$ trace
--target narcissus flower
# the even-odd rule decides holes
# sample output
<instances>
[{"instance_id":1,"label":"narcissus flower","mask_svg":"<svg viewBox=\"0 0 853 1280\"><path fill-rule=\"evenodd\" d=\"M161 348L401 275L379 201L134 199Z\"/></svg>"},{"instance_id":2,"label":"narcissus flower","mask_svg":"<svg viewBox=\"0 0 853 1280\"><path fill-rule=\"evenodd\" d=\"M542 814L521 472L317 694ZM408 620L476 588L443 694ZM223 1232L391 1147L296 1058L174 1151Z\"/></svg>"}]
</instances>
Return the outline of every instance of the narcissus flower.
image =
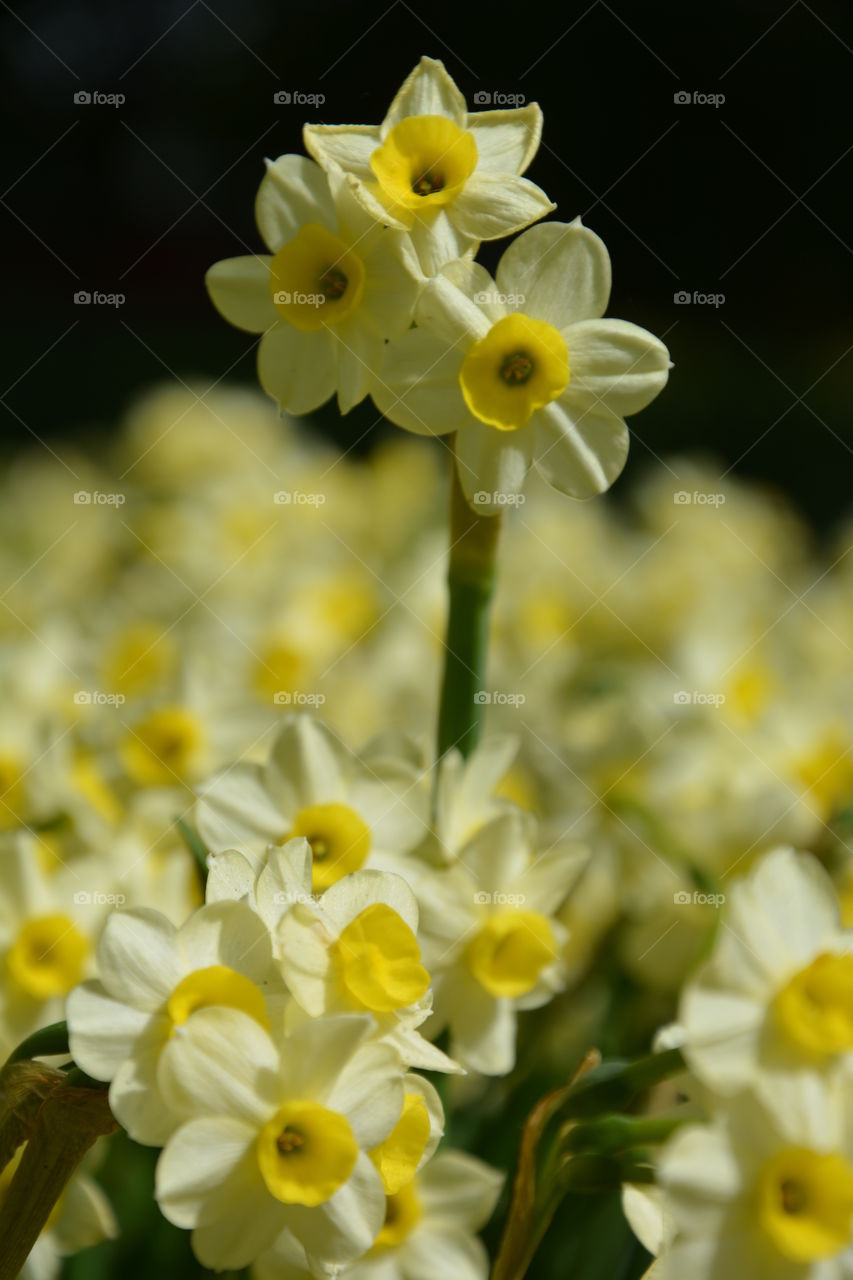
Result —
<instances>
[{"instance_id":1,"label":"narcissus flower","mask_svg":"<svg viewBox=\"0 0 853 1280\"><path fill-rule=\"evenodd\" d=\"M843 1070L849 1079L853 1062L853 934L842 929L840 903L831 880L815 858L784 847L765 855L747 876L732 884L724 924L711 959L684 988L679 1017L686 1034L685 1052L689 1065L703 1084L724 1095L753 1087L771 1100L800 1076L829 1078Z\"/></svg>"},{"instance_id":2,"label":"narcissus flower","mask_svg":"<svg viewBox=\"0 0 853 1280\"><path fill-rule=\"evenodd\" d=\"M520 492L532 462L552 486L573 497L586 498L607 490L625 465L630 440L623 416L642 410L668 381L669 357L665 345L642 328L624 321L603 319L610 293L610 260L603 242L577 220L571 224L549 223L529 229L504 252L494 282L482 267L466 260L449 263L424 289L415 311L416 327L390 346L371 394L382 412L399 426L418 434L456 434L456 455L460 481L470 504L481 512L498 510Z\"/></svg>"},{"instance_id":3,"label":"narcissus flower","mask_svg":"<svg viewBox=\"0 0 853 1280\"><path fill-rule=\"evenodd\" d=\"M266 764L238 763L211 778L200 788L195 820L200 834L209 849L218 853L232 848L244 853L259 869L267 846L300 836L308 840L313 856L313 889L323 891L345 875L369 864L380 867L403 856L422 836L424 800L417 769L408 763L403 753L389 756L384 747L357 754L349 750L332 732L306 714L286 718Z\"/></svg>"},{"instance_id":4,"label":"narcissus flower","mask_svg":"<svg viewBox=\"0 0 853 1280\"><path fill-rule=\"evenodd\" d=\"M397 1055L390 1047L366 1040L373 1022L368 1016L350 1015L306 1021L278 1046L255 1020L237 1009L213 1008L198 1012L170 1042L163 1056L163 1088L173 1107L190 1117L171 1138L158 1163L155 1192L162 1211L175 1225L193 1229L193 1249L202 1264L218 1269L245 1267L288 1229L317 1262L340 1265L366 1252L382 1227L385 1205L382 1177L369 1154L389 1138L403 1114L405 1089Z\"/></svg>"},{"instance_id":5,"label":"narcissus flower","mask_svg":"<svg viewBox=\"0 0 853 1280\"><path fill-rule=\"evenodd\" d=\"M319 407L337 391L340 412L346 413L366 396L385 341L401 335L408 328L421 276L408 235L377 224L354 196L352 182L338 172L327 177L311 159L288 154L269 164L255 203L258 228L272 254L231 258L213 265L206 275L207 288L217 309L232 325L262 335L258 353L258 371L261 384L285 412L304 414Z\"/></svg>"},{"instance_id":6,"label":"narcissus flower","mask_svg":"<svg viewBox=\"0 0 853 1280\"><path fill-rule=\"evenodd\" d=\"M441 1071L459 1068L416 1031L431 1013L430 975L422 963L418 936L418 905L413 891L401 876L366 869L341 878L315 902L301 900L283 915L277 931L277 947L285 980L296 1002L313 1018L336 1012L370 1012L377 1021L379 1034L394 1045L406 1065Z\"/></svg>"},{"instance_id":7,"label":"narcissus flower","mask_svg":"<svg viewBox=\"0 0 853 1280\"><path fill-rule=\"evenodd\" d=\"M349 1280L426 1280L438 1276L461 1280L486 1280L489 1269L488 1255L475 1233L485 1225L492 1213L503 1182L503 1175L474 1157L456 1150L443 1150L405 1187L387 1198L384 1224L368 1254L345 1271ZM308 1280L310 1274L304 1252L292 1237L283 1236L270 1251L258 1259L253 1269L254 1280Z\"/></svg>"},{"instance_id":8,"label":"narcissus flower","mask_svg":"<svg viewBox=\"0 0 853 1280\"><path fill-rule=\"evenodd\" d=\"M110 914L97 947L99 980L79 985L68 998L67 1013L71 1051L76 1063L95 1079L111 1081L109 1097L113 1114L136 1142L160 1146L178 1122L162 1095L158 1082L161 1054L174 1035L199 1010L214 1005L240 1009L260 1026L271 1025L269 1000L284 999L284 989L273 965L271 940L264 922L242 902L219 902L200 907L179 930L157 911L139 908Z\"/></svg>"},{"instance_id":9,"label":"narcissus flower","mask_svg":"<svg viewBox=\"0 0 853 1280\"><path fill-rule=\"evenodd\" d=\"M424 57L402 85L381 125L307 125L304 130L305 149L329 172L344 171L355 176L357 195L372 217L388 225L409 230L425 271L431 274L445 263L474 248L479 241L497 238L517 231L555 209L542 190L522 176L539 147L543 115L535 102L516 109L467 113L466 101L440 61Z\"/></svg>"},{"instance_id":10,"label":"narcissus flower","mask_svg":"<svg viewBox=\"0 0 853 1280\"><path fill-rule=\"evenodd\" d=\"M568 895L587 858L579 847L558 846L534 856L535 823L525 815L513 812L483 825L460 851L457 864L419 880L417 887L425 959L433 976L436 1027L450 1026L450 1055L469 1068L490 1075L506 1074L514 1065L516 1012L546 1004L565 984L561 953L566 940L565 930L553 916Z\"/></svg>"},{"instance_id":11,"label":"narcissus flower","mask_svg":"<svg viewBox=\"0 0 853 1280\"><path fill-rule=\"evenodd\" d=\"M853 1148L849 1109L840 1090L800 1089L792 1107L774 1116L745 1094L719 1112L710 1126L690 1126L676 1133L660 1155L657 1174L664 1189L664 1218L673 1238L664 1248L653 1275L664 1280L718 1280L738 1280L847 1280L853 1264Z\"/></svg>"}]
</instances>

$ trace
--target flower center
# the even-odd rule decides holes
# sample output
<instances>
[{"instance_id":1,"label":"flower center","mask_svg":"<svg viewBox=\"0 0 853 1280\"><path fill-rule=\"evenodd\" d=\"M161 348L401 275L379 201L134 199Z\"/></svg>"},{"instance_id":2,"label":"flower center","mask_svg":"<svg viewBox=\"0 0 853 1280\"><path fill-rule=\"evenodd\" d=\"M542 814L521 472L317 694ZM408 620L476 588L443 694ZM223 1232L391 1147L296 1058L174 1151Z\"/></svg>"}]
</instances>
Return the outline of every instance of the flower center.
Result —
<instances>
[{"instance_id":1,"label":"flower center","mask_svg":"<svg viewBox=\"0 0 853 1280\"><path fill-rule=\"evenodd\" d=\"M817 1054L832 1055L853 1049L853 955L824 953L792 977L776 998L775 1007L778 1019L787 1035L802 1048Z\"/></svg>"},{"instance_id":2,"label":"flower center","mask_svg":"<svg viewBox=\"0 0 853 1280\"><path fill-rule=\"evenodd\" d=\"M370 156L371 168L387 201L391 206L414 211L447 204L455 198L476 168L478 158L476 143L472 133L443 116L423 115L407 117L391 128L383 143Z\"/></svg>"},{"instance_id":3,"label":"flower center","mask_svg":"<svg viewBox=\"0 0 853 1280\"><path fill-rule=\"evenodd\" d=\"M771 1158L760 1171L756 1191L757 1219L777 1248L785 1257L797 1263L809 1263L834 1256L849 1245L853 1218L853 1167L840 1154L822 1154L803 1148L787 1148Z\"/></svg>"},{"instance_id":4,"label":"flower center","mask_svg":"<svg viewBox=\"0 0 853 1280\"><path fill-rule=\"evenodd\" d=\"M136 724L122 744L121 753L125 767L133 780L141 785L157 785L174 783L176 778L183 781L190 775L203 741L202 728L197 718L188 710L179 706L159 708Z\"/></svg>"},{"instance_id":5,"label":"flower center","mask_svg":"<svg viewBox=\"0 0 853 1280\"><path fill-rule=\"evenodd\" d=\"M364 292L365 270L362 260L346 242L319 224L307 224L274 255L271 265L270 287L274 305L281 316L300 331L312 331L339 324L359 306Z\"/></svg>"},{"instance_id":6,"label":"flower center","mask_svg":"<svg viewBox=\"0 0 853 1280\"><path fill-rule=\"evenodd\" d=\"M380 1175L386 1195L394 1195L411 1181L418 1167L430 1136L430 1120L423 1097L418 1094L406 1094L401 1115L395 1127L384 1142L370 1152L370 1158Z\"/></svg>"},{"instance_id":7,"label":"flower center","mask_svg":"<svg viewBox=\"0 0 853 1280\"><path fill-rule=\"evenodd\" d=\"M346 1117L312 1102L298 1100L285 1103L261 1129L257 1139L256 1154L261 1175L271 1195L283 1203L314 1207L327 1201L348 1179L356 1163L358 1146Z\"/></svg>"},{"instance_id":8,"label":"flower center","mask_svg":"<svg viewBox=\"0 0 853 1280\"><path fill-rule=\"evenodd\" d=\"M89 942L67 915L56 913L35 917L25 923L6 956L6 964L11 976L24 991L35 999L42 1000L67 995L81 979L85 961L89 951Z\"/></svg>"},{"instance_id":9,"label":"flower center","mask_svg":"<svg viewBox=\"0 0 853 1280\"><path fill-rule=\"evenodd\" d=\"M321 891L329 887L343 876L359 869L367 859L371 845L370 828L356 812L344 804L333 802L307 806L297 814L286 839L302 836L308 840L313 853L313 890Z\"/></svg>"},{"instance_id":10,"label":"flower center","mask_svg":"<svg viewBox=\"0 0 853 1280\"><path fill-rule=\"evenodd\" d=\"M496 322L484 337L469 349L460 368L460 384L467 408L480 420L500 430L516 430L526 425L533 413L561 395L568 385L570 377L568 353L565 342L558 330L551 325L519 313L514 313Z\"/></svg>"},{"instance_id":11,"label":"flower center","mask_svg":"<svg viewBox=\"0 0 853 1280\"><path fill-rule=\"evenodd\" d=\"M422 1208L415 1190L414 1183L410 1182L398 1192L387 1196L385 1221L368 1255L384 1252L400 1245L410 1234L422 1216Z\"/></svg>"},{"instance_id":12,"label":"flower center","mask_svg":"<svg viewBox=\"0 0 853 1280\"><path fill-rule=\"evenodd\" d=\"M167 1011L173 1024L172 1031L185 1023L192 1013L203 1008L224 1006L237 1009L246 1013L267 1030L270 1026L262 993L252 981L227 966L213 965L190 973L178 983L167 1002Z\"/></svg>"},{"instance_id":13,"label":"flower center","mask_svg":"<svg viewBox=\"0 0 853 1280\"><path fill-rule=\"evenodd\" d=\"M557 959L551 922L537 912L510 910L493 914L469 945L466 952L467 964L474 977L491 995L501 998L516 998L528 993L536 984L542 970Z\"/></svg>"},{"instance_id":14,"label":"flower center","mask_svg":"<svg viewBox=\"0 0 853 1280\"><path fill-rule=\"evenodd\" d=\"M358 1005L376 1012L388 1012L407 1007L417 1001L429 988L430 976L421 963L421 954L415 935L399 914L385 904L372 904L357 915L343 930L333 948L334 961L344 986Z\"/></svg>"}]
</instances>

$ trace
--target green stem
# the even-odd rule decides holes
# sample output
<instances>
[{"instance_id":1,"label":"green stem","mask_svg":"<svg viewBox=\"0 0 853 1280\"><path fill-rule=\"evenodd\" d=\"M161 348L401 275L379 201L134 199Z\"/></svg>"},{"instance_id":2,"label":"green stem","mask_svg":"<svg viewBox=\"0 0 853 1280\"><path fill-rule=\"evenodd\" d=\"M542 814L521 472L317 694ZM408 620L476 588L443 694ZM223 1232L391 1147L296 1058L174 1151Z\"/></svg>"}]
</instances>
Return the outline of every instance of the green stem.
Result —
<instances>
[{"instance_id":1,"label":"green stem","mask_svg":"<svg viewBox=\"0 0 853 1280\"><path fill-rule=\"evenodd\" d=\"M23 1041L10 1055L7 1065L42 1056L52 1056L70 1053L67 1024L63 1021L49 1025L37 1031Z\"/></svg>"},{"instance_id":2,"label":"green stem","mask_svg":"<svg viewBox=\"0 0 853 1280\"><path fill-rule=\"evenodd\" d=\"M501 515L480 515L469 506L461 487L454 458L452 480L450 522L450 555L448 577L449 607L445 644L445 657L438 725L438 754L442 755L455 746L466 758L477 745L481 732L484 706L488 700L488 691L484 688L489 636L490 607L494 588L497 543L501 522Z\"/></svg>"},{"instance_id":3,"label":"green stem","mask_svg":"<svg viewBox=\"0 0 853 1280\"><path fill-rule=\"evenodd\" d=\"M680 1113L649 1116L610 1115L578 1124L566 1134L563 1145L564 1152L592 1152L602 1154L616 1154L639 1145L649 1143L656 1144L666 1141L679 1126L696 1117L686 1110Z\"/></svg>"},{"instance_id":4,"label":"green stem","mask_svg":"<svg viewBox=\"0 0 853 1280\"><path fill-rule=\"evenodd\" d=\"M618 1062L604 1063L584 1075L571 1089L558 1111L563 1120L599 1115L604 1112L621 1110L630 1105L637 1096L664 1080L679 1074L685 1070L684 1057L678 1048L655 1053L630 1063Z\"/></svg>"}]
</instances>

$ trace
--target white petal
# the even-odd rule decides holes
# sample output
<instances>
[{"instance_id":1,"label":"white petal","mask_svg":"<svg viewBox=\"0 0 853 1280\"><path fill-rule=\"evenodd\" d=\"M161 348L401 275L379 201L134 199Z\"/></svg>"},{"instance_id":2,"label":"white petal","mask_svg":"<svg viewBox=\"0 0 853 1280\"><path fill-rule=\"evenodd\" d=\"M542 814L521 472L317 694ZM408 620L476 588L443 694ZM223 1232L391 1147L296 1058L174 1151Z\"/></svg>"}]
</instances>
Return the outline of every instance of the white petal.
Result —
<instances>
[{"instance_id":1,"label":"white petal","mask_svg":"<svg viewBox=\"0 0 853 1280\"><path fill-rule=\"evenodd\" d=\"M336 355L333 335L326 328L309 332L300 331L284 320L263 335L258 350L258 376L263 388L278 404L281 411L298 415L306 414L320 407L333 395L336 387Z\"/></svg>"},{"instance_id":2,"label":"white petal","mask_svg":"<svg viewBox=\"0 0 853 1280\"><path fill-rule=\"evenodd\" d=\"M422 57L419 63L406 79L394 99L382 125L381 133L384 139L391 127L407 117L417 115L442 115L454 120L460 127L464 127L466 111L465 99L446 70L442 62L428 57Z\"/></svg>"},{"instance_id":3,"label":"white petal","mask_svg":"<svg viewBox=\"0 0 853 1280\"><path fill-rule=\"evenodd\" d=\"M606 491L624 468L629 448L629 438L626 425L620 417L602 408L592 409L575 406L568 393L534 414L536 434L536 467L548 482L562 492L577 498L587 498Z\"/></svg>"},{"instance_id":4,"label":"white petal","mask_svg":"<svg viewBox=\"0 0 853 1280\"><path fill-rule=\"evenodd\" d=\"M525 298L523 311L560 329L577 321L601 317L608 304L611 283L610 260L604 243L577 219L570 224L552 222L532 228L512 243L503 255L497 271L497 282L501 292L519 294Z\"/></svg>"},{"instance_id":5,"label":"white petal","mask_svg":"<svg viewBox=\"0 0 853 1280\"><path fill-rule=\"evenodd\" d=\"M270 257L258 255L232 258L217 262L206 273L205 282L212 301L222 316L237 327L252 333L262 333L278 319L271 295Z\"/></svg>"},{"instance_id":6,"label":"white petal","mask_svg":"<svg viewBox=\"0 0 853 1280\"><path fill-rule=\"evenodd\" d=\"M269 932L264 922L247 904L235 902L209 903L193 913L179 931L178 943L188 972L215 965L223 965L235 970L259 985L269 981L272 962L272 947Z\"/></svg>"},{"instance_id":7,"label":"white petal","mask_svg":"<svg viewBox=\"0 0 853 1280\"><path fill-rule=\"evenodd\" d=\"M110 1107L115 1117L133 1140L145 1145L162 1146L172 1134L180 1120L180 1116L167 1106L157 1083L157 1073L162 1052L168 1038L169 1024L165 1018L157 1023L158 1038L152 1036L144 1049L137 1045L134 1052L119 1068L113 1078L109 1092Z\"/></svg>"},{"instance_id":8,"label":"white petal","mask_svg":"<svg viewBox=\"0 0 853 1280\"><path fill-rule=\"evenodd\" d=\"M326 929L317 910L306 904L298 903L282 917L278 927L277 938L282 973L288 988L299 1005L314 1018L326 1013L331 996L334 972L330 948L333 940L331 933Z\"/></svg>"},{"instance_id":9,"label":"white petal","mask_svg":"<svg viewBox=\"0 0 853 1280\"><path fill-rule=\"evenodd\" d=\"M339 932L367 907L378 903L386 904L399 915L413 932L417 934L418 922L418 909L414 894L409 886L401 876L379 871L363 870L344 877L332 886L323 895L320 906Z\"/></svg>"},{"instance_id":10,"label":"white petal","mask_svg":"<svg viewBox=\"0 0 853 1280\"><path fill-rule=\"evenodd\" d=\"M64 1254L71 1254L118 1235L118 1226L110 1203L104 1192L94 1180L78 1172L68 1183L57 1206L57 1219L49 1229Z\"/></svg>"},{"instance_id":11,"label":"white petal","mask_svg":"<svg viewBox=\"0 0 853 1280\"><path fill-rule=\"evenodd\" d=\"M362 401L369 391L382 359L383 351L383 342L363 327L354 325L341 326L342 332L336 331L337 349L337 397L340 413L345 414Z\"/></svg>"},{"instance_id":12,"label":"white petal","mask_svg":"<svg viewBox=\"0 0 853 1280\"><path fill-rule=\"evenodd\" d=\"M490 892L512 890L529 867L533 840L535 836L535 820L528 814L513 810L496 817L480 828L463 847L459 854L459 860L476 882L479 890Z\"/></svg>"},{"instance_id":13,"label":"white petal","mask_svg":"<svg viewBox=\"0 0 853 1280\"><path fill-rule=\"evenodd\" d=\"M466 236L479 240L492 240L520 230L555 210L556 206L538 186L525 178L483 171L478 168L453 202L449 215L457 228Z\"/></svg>"},{"instance_id":14,"label":"white petal","mask_svg":"<svg viewBox=\"0 0 853 1280\"><path fill-rule=\"evenodd\" d=\"M386 1201L380 1177L369 1158L362 1152L358 1157L350 1178L328 1201L314 1209L291 1205L286 1208L286 1224L308 1253L328 1264L348 1262L362 1255L370 1248L384 1221Z\"/></svg>"},{"instance_id":15,"label":"white petal","mask_svg":"<svg viewBox=\"0 0 853 1280\"><path fill-rule=\"evenodd\" d=\"M515 890L524 895L524 904L526 909L552 915L567 897L589 861L589 850L585 846L565 844L560 844L537 856L529 867L523 872L514 885Z\"/></svg>"},{"instance_id":16,"label":"white petal","mask_svg":"<svg viewBox=\"0 0 853 1280\"><path fill-rule=\"evenodd\" d=\"M359 323L368 326L377 337L392 340L402 336L410 326L414 308L423 280L412 241L408 234L384 228L376 239L366 262L367 270L364 293L358 314Z\"/></svg>"},{"instance_id":17,"label":"white petal","mask_svg":"<svg viewBox=\"0 0 853 1280\"><path fill-rule=\"evenodd\" d=\"M590 397L590 402L603 401L605 407L624 417L642 410L664 387L668 378L669 354L664 344L641 327L623 321L605 319L579 322L566 328L562 333L568 348L572 395L576 397L581 393Z\"/></svg>"},{"instance_id":18,"label":"white petal","mask_svg":"<svg viewBox=\"0 0 853 1280\"><path fill-rule=\"evenodd\" d=\"M404 1087L399 1056L390 1045L374 1041L360 1046L338 1077L325 1099L326 1106L346 1116L360 1147L368 1151L377 1146L386 1139L400 1118L404 1099Z\"/></svg>"},{"instance_id":19,"label":"white petal","mask_svg":"<svg viewBox=\"0 0 853 1280\"><path fill-rule=\"evenodd\" d=\"M108 992L118 1000L139 1009L152 1012L160 1008L183 975L176 943L176 931L174 925L158 912L147 908L113 912L107 918L97 951L99 973Z\"/></svg>"},{"instance_id":20,"label":"white petal","mask_svg":"<svg viewBox=\"0 0 853 1280\"><path fill-rule=\"evenodd\" d=\"M442 435L456 430L471 418L462 394L459 379L462 354L460 350L421 329L411 329L399 341L387 345L379 376L374 383L371 394L379 410L391 421L411 432L424 435L435 434Z\"/></svg>"},{"instance_id":21,"label":"white petal","mask_svg":"<svg viewBox=\"0 0 853 1280\"><path fill-rule=\"evenodd\" d=\"M258 190L255 207L257 225L268 248L274 253L295 236L301 227L308 223L315 223L336 231L336 219L334 206L327 179L322 169L314 161L299 155L285 155L274 161L266 161L266 172Z\"/></svg>"},{"instance_id":22,"label":"white petal","mask_svg":"<svg viewBox=\"0 0 853 1280\"><path fill-rule=\"evenodd\" d=\"M406 1280L435 1280L436 1276L451 1277L455 1280L486 1280L488 1273L488 1255L481 1241L475 1237L449 1227L436 1228L431 1224L429 1228L415 1233L404 1242L402 1258L404 1262Z\"/></svg>"},{"instance_id":23,"label":"white petal","mask_svg":"<svg viewBox=\"0 0 853 1280\"><path fill-rule=\"evenodd\" d=\"M485 336L491 327L492 320L501 314L490 316L485 309L496 296L496 286L486 270L478 264L464 260L446 265L440 274L429 280L420 294L415 311L415 318L418 326L456 346L461 355L476 341Z\"/></svg>"},{"instance_id":24,"label":"white petal","mask_svg":"<svg viewBox=\"0 0 853 1280\"><path fill-rule=\"evenodd\" d=\"M422 272L428 277L436 275L443 267L464 257L471 258L478 248L478 241L464 234L453 222L450 215L453 208L452 204L415 217L408 229Z\"/></svg>"},{"instance_id":25,"label":"white petal","mask_svg":"<svg viewBox=\"0 0 853 1280\"><path fill-rule=\"evenodd\" d=\"M458 474L462 488L469 503L479 514L494 514L501 511L520 494L531 463L535 436L530 426L514 431L502 431L471 417L470 422L458 431L455 448Z\"/></svg>"},{"instance_id":26,"label":"white petal","mask_svg":"<svg viewBox=\"0 0 853 1280\"><path fill-rule=\"evenodd\" d=\"M257 764L239 763L215 775L199 787L195 815L196 826L203 842L214 854L237 848L249 853L260 854L268 844L279 842L287 832L288 824L265 789L263 769Z\"/></svg>"},{"instance_id":27,"label":"white petal","mask_svg":"<svg viewBox=\"0 0 853 1280\"><path fill-rule=\"evenodd\" d=\"M149 1014L112 998L98 981L79 985L69 994L66 1007L70 1050L75 1061L86 1073L99 1080L110 1080L149 1027L151 1018Z\"/></svg>"},{"instance_id":28,"label":"white petal","mask_svg":"<svg viewBox=\"0 0 853 1280\"><path fill-rule=\"evenodd\" d=\"M156 1197L161 1208L171 1222L183 1228L192 1228L204 1215L205 1201L219 1188L240 1165L256 1138L256 1129L242 1121L226 1115L193 1120L181 1126L159 1158L156 1173Z\"/></svg>"},{"instance_id":29,"label":"white petal","mask_svg":"<svg viewBox=\"0 0 853 1280\"><path fill-rule=\"evenodd\" d=\"M368 125L344 125L334 126L305 124L303 131L303 142L308 153L325 169L336 166L365 180L372 180L373 176L369 161L371 155L379 144L379 127Z\"/></svg>"},{"instance_id":30,"label":"white petal","mask_svg":"<svg viewBox=\"0 0 853 1280\"><path fill-rule=\"evenodd\" d=\"M222 852L209 852L207 856L207 868L208 872L205 890L205 897L208 902L251 900L255 886L255 874L251 864L245 856L235 850L226 850Z\"/></svg>"},{"instance_id":31,"label":"white petal","mask_svg":"<svg viewBox=\"0 0 853 1280\"><path fill-rule=\"evenodd\" d=\"M373 1019L368 1015L342 1014L304 1022L288 1035L282 1046L281 1078L287 1096L311 1099L324 1103L335 1086L339 1076L363 1040L374 1028Z\"/></svg>"},{"instance_id":32,"label":"white petal","mask_svg":"<svg viewBox=\"0 0 853 1280\"><path fill-rule=\"evenodd\" d=\"M188 1115L227 1115L256 1126L262 1125L274 1110L278 1100L277 1081L279 1058L271 1038L253 1018L239 1010L222 1006L200 1008L181 1026L176 1028L160 1058L158 1078L162 1094L175 1111Z\"/></svg>"},{"instance_id":33,"label":"white petal","mask_svg":"<svg viewBox=\"0 0 853 1280\"><path fill-rule=\"evenodd\" d=\"M477 1231L487 1222L493 1211L505 1179L502 1173L469 1154L454 1150L442 1150L419 1176L419 1194L429 1218L472 1231Z\"/></svg>"},{"instance_id":34,"label":"white petal","mask_svg":"<svg viewBox=\"0 0 853 1280\"><path fill-rule=\"evenodd\" d=\"M510 1000L495 999L472 981L462 981L456 997L456 1005L451 1021L451 1055L467 1067L486 1075L505 1075L512 1069L515 1060L516 1016ZM463 989L467 998L462 1000Z\"/></svg>"},{"instance_id":35,"label":"white petal","mask_svg":"<svg viewBox=\"0 0 853 1280\"><path fill-rule=\"evenodd\" d=\"M523 174L538 149L541 138L543 119L541 110L536 102L517 109L495 110L468 114L466 124L473 134L477 146L478 158L478 168L493 172Z\"/></svg>"}]
</instances>

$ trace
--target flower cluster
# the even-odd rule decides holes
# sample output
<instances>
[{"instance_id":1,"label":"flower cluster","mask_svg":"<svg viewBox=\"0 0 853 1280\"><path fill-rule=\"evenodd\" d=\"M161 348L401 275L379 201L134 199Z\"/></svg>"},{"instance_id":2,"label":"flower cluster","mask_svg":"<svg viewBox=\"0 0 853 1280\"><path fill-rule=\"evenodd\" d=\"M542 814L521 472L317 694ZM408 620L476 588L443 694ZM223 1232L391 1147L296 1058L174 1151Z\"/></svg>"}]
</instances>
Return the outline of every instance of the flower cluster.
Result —
<instances>
[{"instance_id":1,"label":"flower cluster","mask_svg":"<svg viewBox=\"0 0 853 1280\"><path fill-rule=\"evenodd\" d=\"M472 113L441 62L425 57L407 78L379 126L305 126L304 141L311 158L289 154L269 163L257 196L255 216L269 253L219 261L206 275L211 298L227 320L262 336L257 353L260 382L284 412L307 414L335 394L342 414L370 395L386 418L416 434L455 435L458 475L471 504L493 510L518 495L533 461L548 481L567 494L583 498L606 490L624 467L629 445L624 417L647 406L668 380L669 357L663 344L637 325L603 318L610 294L610 260L602 241L579 223L548 222L523 233L503 255L494 281L473 259L480 244L521 231L556 208L538 186L522 176L538 150L543 120L537 105Z\"/></svg>"}]
</instances>

